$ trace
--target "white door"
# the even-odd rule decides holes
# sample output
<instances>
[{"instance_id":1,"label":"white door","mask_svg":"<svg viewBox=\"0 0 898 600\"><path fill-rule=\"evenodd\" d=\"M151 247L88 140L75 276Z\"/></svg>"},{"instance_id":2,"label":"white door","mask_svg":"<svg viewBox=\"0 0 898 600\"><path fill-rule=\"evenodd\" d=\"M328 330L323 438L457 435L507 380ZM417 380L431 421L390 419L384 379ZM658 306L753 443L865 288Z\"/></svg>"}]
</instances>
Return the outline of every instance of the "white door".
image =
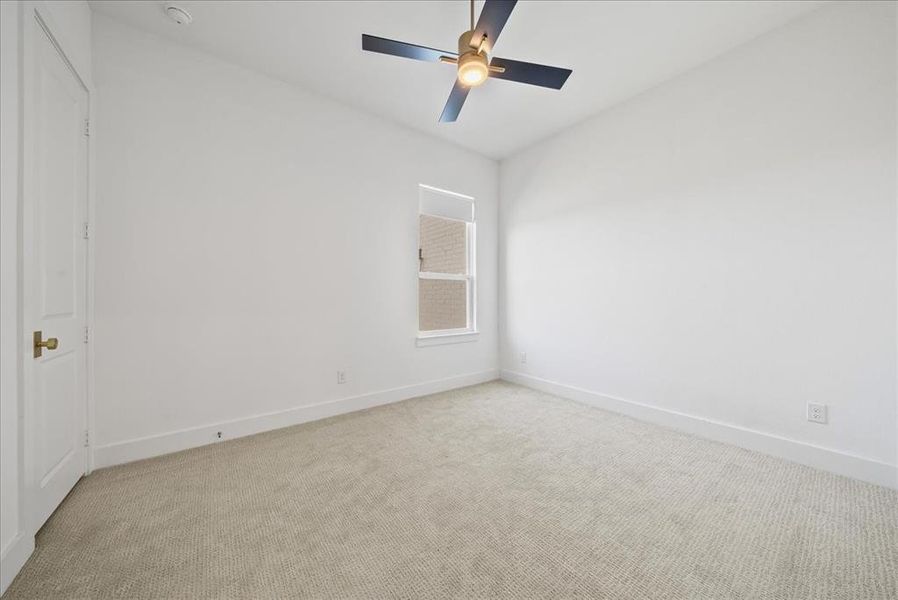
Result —
<instances>
[{"instance_id":1,"label":"white door","mask_svg":"<svg viewBox=\"0 0 898 600\"><path fill-rule=\"evenodd\" d=\"M30 95L26 101L26 168L24 252L26 334L31 341L40 330L42 340L51 346L40 348L40 358L33 346L26 356L26 417L30 422L28 428L35 528L41 526L84 473L87 466L86 433L86 242L84 231L87 209L87 140L88 94L81 82L41 25L35 22L27 68ZM54 349L51 337L59 342Z\"/></svg>"}]
</instances>

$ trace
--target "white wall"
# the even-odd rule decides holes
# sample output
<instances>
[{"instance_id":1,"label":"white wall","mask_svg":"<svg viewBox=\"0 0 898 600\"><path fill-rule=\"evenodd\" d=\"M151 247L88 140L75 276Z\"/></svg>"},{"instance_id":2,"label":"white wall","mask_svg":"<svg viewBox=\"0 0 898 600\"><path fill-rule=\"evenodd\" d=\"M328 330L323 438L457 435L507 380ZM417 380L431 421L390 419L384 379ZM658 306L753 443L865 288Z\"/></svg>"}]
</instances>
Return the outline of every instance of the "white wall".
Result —
<instances>
[{"instance_id":1,"label":"white wall","mask_svg":"<svg viewBox=\"0 0 898 600\"><path fill-rule=\"evenodd\" d=\"M5 558L19 533L20 501L21 483L20 479L19 390L18 321L19 294L18 277L18 240L19 122L19 28L20 4L3 1L0 5L0 280L3 284L0 288L0 369L0 556ZM0 594L5 587L4 580L0 585Z\"/></svg>"},{"instance_id":2,"label":"white wall","mask_svg":"<svg viewBox=\"0 0 898 600\"><path fill-rule=\"evenodd\" d=\"M92 79L92 12L86 0L43 0L34 4L42 10L43 14L55 36L64 49L67 58L73 65L79 76L90 86Z\"/></svg>"},{"instance_id":3,"label":"white wall","mask_svg":"<svg viewBox=\"0 0 898 600\"><path fill-rule=\"evenodd\" d=\"M98 466L213 441L219 429L227 437L497 376L497 163L466 151L309 94L288 85L95 15L94 72L99 105L94 137L98 144L97 206L93 240L96 254L95 355L96 458ZM421 182L476 197L480 339L475 342L416 349L417 187ZM348 383L336 385L336 370L347 370ZM360 396L356 400L304 409L321 403Z\"/></svg>"},{"instance_id":4,"label":"white wall","mask_svg":"<svg viewBox=\"0 0 898 600\"><path fill-rule=\"evenodd\" d=\"M877 482L896 485L896 24L894 3L855 3L825 7L501 163L502 327L501 366L506 377L606 406ZM804 417L808 400L829 405L829 425L810 424Z\"/></svg>"},{"instance_id":5,"label":"white wall","mask_svg":"<svg viewBox=\"0 0 898 600\"><path fill-rule=\"evenodd\" d=\"M24 28L34 27L34 10L38 11L81 77L90 87L91 65L91 10L85 1L4 2L0 2L0 283L0 422L0 594L6 589L33 549L34 533L28 519L28 492L25 488L24 466L23 405L21 378L25 344L18 343L25 338L21 325L22 306L21 273L21 215L20 180L23 116L21 93L22 41L25 37Z\"/></svg>"}]
</instances>

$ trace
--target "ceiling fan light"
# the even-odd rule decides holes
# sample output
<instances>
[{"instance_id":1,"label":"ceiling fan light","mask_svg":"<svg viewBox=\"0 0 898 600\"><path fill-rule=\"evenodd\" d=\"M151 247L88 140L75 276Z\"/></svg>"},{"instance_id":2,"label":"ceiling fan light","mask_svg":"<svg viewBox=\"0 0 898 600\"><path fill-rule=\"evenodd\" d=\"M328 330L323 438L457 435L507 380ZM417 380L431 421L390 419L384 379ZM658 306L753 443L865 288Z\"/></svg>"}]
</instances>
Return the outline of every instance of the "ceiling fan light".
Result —
<instances>
[{"instance_id":1,"label":"ceiling fan light","mask_svg":"<svg viewBox=\"0 0 898 600\"><path fill-rule=\"evenodd\" d=\"M489 70L486 57L480 54L474 53L469 53L459 57L458 64L458 79L464 85L471 87L482 84L487 78L489 74Z\"/></svg>"}]
</instances>

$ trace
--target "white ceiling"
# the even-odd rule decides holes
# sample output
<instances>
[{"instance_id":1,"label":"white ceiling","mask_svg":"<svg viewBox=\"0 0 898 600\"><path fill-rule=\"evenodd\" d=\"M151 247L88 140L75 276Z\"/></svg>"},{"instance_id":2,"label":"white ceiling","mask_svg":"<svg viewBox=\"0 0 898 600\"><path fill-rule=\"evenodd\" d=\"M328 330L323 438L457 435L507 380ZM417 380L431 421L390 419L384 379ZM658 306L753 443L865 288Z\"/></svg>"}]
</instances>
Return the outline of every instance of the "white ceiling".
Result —
<instances>
[{"instance_id":1,"label":"white ceiling","mask_svg":"<svg viewBox=\"0 0 898 600\"><path fill-rule=\"evenodd\" d=\"M493 79L471 92L457 123L442 124L437 121L453 83L455 68L361 51L362 32L451 51L455 49L458 35L468 27L468 9L466 1L263 2L177 1L195 17L191 26L181 27L166 19L161 1L91 1L92 10L356 107L453 142L494 158L501 158L691 68L815 8L824 2L758 1L519 1L493 51L498 56L574 69L564 89L558 91Z\"/></svg>"}]
</instances>

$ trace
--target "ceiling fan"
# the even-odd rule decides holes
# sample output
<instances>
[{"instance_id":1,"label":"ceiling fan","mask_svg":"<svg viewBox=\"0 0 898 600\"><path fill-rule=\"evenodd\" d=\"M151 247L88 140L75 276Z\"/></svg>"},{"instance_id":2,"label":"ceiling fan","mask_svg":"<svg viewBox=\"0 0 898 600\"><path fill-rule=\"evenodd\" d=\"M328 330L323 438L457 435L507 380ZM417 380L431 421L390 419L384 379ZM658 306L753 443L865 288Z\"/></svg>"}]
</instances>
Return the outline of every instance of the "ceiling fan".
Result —
<instances>
[{"instance_id":1,"label":"ceiling fan","mask_svg":"<svg viewBox=\"0 0 898 600\"><path fill-rule=\"evenodd\" d=\"M470 30L462 33L458 40L458 52L449 52L365 34L361 35L363 50L425 61L457 64L457 78L440 118L440 122L455 122L471 88L480 85L490 77L556 89L561 89L572 70L489 56L491 51L518 0L486 0L475 27L474 20L474 0L470 0Z\"/></svg>"}]
</instances>

